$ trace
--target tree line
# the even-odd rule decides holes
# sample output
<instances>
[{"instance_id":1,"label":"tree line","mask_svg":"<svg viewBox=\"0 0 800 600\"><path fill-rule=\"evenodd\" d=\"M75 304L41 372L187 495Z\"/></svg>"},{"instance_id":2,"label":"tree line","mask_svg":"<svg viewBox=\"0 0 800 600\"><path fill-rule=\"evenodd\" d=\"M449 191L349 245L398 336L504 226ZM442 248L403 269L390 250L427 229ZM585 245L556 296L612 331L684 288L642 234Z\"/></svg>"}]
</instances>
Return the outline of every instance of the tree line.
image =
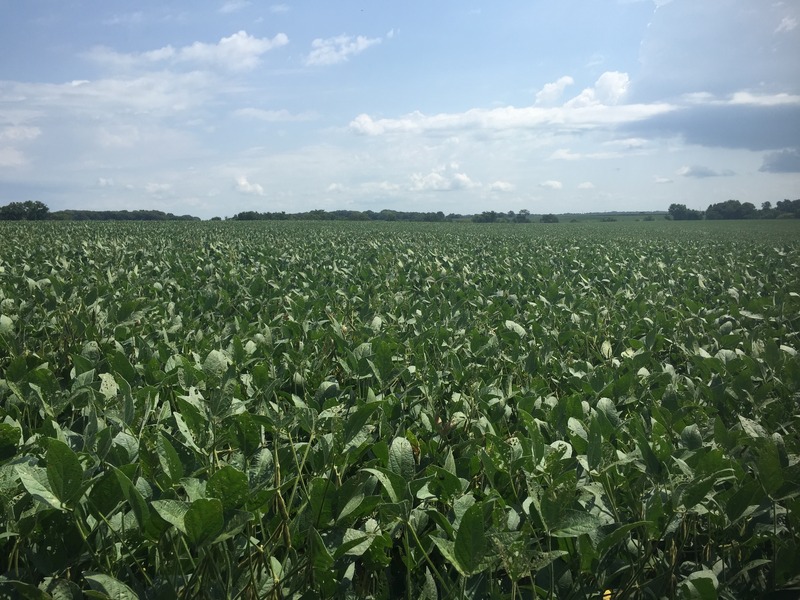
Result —
<instances>
[{"instance_id":1,"label":"tree line","mask_svg":"<svg viewBox=\"0 0 800 600\"><path fill-rule=\"evenodd\" d=\"M27 201L23 202L12 202L0 208L0 220L13 221L36 221L51 220L74 221L103 221L107 220L124 221L157 221L178 220L187 221L200 220L200 218L189 215L178 216L158 210L135 210L131 211L125 210L112 211L78 210L67 210L51 212L46 204L40 201Z\"/></svg>"},{"instance_id":2,"label":"tree line","mask_svg":"<svg viewBox=\"0 0 800 600\"><path fill-rule=\"evenodd\" d=\"M800 218L800 199L778 201L774 207L770 201L762 203L760 210L752 203L732 199L724 202L712 204L704 211L687 208L685 204L670 204L666 217L675 220L728 220Z\"/></svg>"}]
</instances>

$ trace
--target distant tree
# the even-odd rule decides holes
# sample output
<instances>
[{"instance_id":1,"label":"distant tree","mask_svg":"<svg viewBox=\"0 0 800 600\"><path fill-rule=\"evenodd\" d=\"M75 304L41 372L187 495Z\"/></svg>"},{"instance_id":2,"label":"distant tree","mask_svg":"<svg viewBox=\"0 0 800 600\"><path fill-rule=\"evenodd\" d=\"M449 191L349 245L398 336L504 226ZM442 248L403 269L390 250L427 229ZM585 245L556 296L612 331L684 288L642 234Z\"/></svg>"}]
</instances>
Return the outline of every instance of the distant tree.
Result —
<instances>
[{"instance_id":1,"label":"distant tree","mask_svg":"<svg viewBox=\"0 0 800 600\"><path fill-rule=\"evenodd\" d=\"M792 200L784 199L776 203L775 210L778 218L800 218L800 199Z\"/></svg>"},{"instance_id":2,"label":"distant tree","mask_svg":"<svg viewBox=\"0 0 800 600\"><path fill-rule=\"evenodd\" d=\"M530 221L529 217L531 213L526 209L522 209L516 215L513 220L514 223L529 223Z\"/></svg>"},{"instance_id":3,"label":"distant tree","mask_svg":"<svg viewBox=\"0 0 800 600\"><path fill-rule=\"evenodd\" d=\"M473 215L472 221L478 223L491 223L496 222L498 218L498 214L494 211L485 211L478 215Z\"/></svg>"},{"instance_id":4,"label":"distant tree","mask_svg":"<svg viewBox=\"0 0 800 600\"><path fill-rule=\"evenodd\" d=\"M46 220L49 216L49 207L40 201L29 201L22 202L12 202L0 208L0 220Z\"/></svg>"},{"instance_id":5,"label":"distant tree","mask_svg":"<svg viewBox=\"0 0 800 600\"><path fill-rule=\"evenodd\" d=\"M706 218L713 220L735 220L756 218L756 207L750 202L741 203L740 201L731 199L723 202L710 205L706 210Z\"/></svg>"},{"instance_id":6,"label":"distant tree","mask_svg":"<svg viewBox=\"0 0 800 600\"><path fill-rule=\"evenodd\" d=\"M558 223L559 221L558 217L556 215L552 214L544 214L540 219L540 223Z\"/></svg>"},{"instance_id":7,"label":"distant tree","mask_svg":"<svg viewBox=\"0 0 800 600\"><path fill-rule=\"evenodd\" d=\"M687 208L685 204L678 204L672 203L668 209L668 214L672 220L701 220L704 214L700 211Z\"/></svg>"}]
</instances>

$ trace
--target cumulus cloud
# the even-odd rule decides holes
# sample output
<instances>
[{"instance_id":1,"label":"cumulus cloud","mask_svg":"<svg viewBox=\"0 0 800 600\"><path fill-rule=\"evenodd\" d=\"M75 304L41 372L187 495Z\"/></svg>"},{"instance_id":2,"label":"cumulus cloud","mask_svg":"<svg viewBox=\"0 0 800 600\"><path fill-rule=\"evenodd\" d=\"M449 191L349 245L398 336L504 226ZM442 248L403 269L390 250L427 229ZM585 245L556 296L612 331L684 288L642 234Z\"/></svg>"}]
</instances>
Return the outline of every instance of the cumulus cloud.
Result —
<instances>
[{"instance_id":1,"label":"cumulus cloud","mask_svg":"<svg viewBox=\"0 0 800 600\"><path fill-rule=\"evenodd\" d=\"M792 148L769 153L764 156L762 165L758 171L772 173L800 173L800 150L796 148Z\"/></svg>"},{"instance_id":2,"label":"cumulus cloud","mask_svg":"<svg viewBox=\"0 0 800 600\"><path fill-rule=\"evenodd\" d=\"M307 121L315 119L317 115L311 112L293 113L285 109L273 110L267 110L249 107L234 111L234 116L259 120L267 122L292 122Z\"/></svg>"},{"instance_id":3,"label":"cumulus cloud","mask_svg":"<svg viewBox=\"0 0 800 600\"><path fill-rule=\"evenodd\" d=\"M655 177L654 178L654 182L658 184L666 184L673 183L673 179L665 177L657 176Z\"/></svg>"},{"instance_id":4,"label":"cumulus cloud","mask_svg":"<svg viewBox=\"0 0 800 600\"><path fill-rule=\"evenodd\" d=\"M246 176L242 175L235 178L235 190L241 193L251 195L264 196L265 194L263 187L259 184L250 182Z\"/></svg>"},{"instance_id":5,"label":"cumulus cloud","mask_svg":"<svg viewBox=\"0 0 800 600\"><path fill-rule=\"evenodd\" d=\"M109 178L99 177L96 182L96 186L101 188L108 187L114 187L115 183L113 178Z\"/></svg>"},{"instance_id":6,"label":"cumulus cloud","mask_svg":"<svg viewBox=\"0 0 800 600\"><path fill-rule=\"evenodd\" d=\"M615 71L609 71L602 74L598 79L593 87L584 89L580 94L566 103L566 107L586 107L596 105L616 105L625 97L630 85L630 79L627 73Z\"/></svg>"},{"instance_id":7,"label":"cumulus cloud","mask_svg":"<svg viewBox=\"0 0 800 600\"><path fill-rule=\"evenodd\" d=\"M540 187L549 189L554 190L562 190L563 186L562 182L555 180L546 180L539 184Z\"/></svg>"},{"instance_id":8,"label":"cumulus cloud","mask_svg":"<svg viewBox=\"0 0 800 600\"><path fill-rule=\"evenodd\" d=\"M410 187L411 191L450 191L463 190L475 188L481 185L475 182L466 174L457 170L459 166L454 163L445 167L438 168L427 174L416 173L411 176L411 183Z\"/></svg>"},{"instance_id":9,"label":"cumulus cloud","mask_svg":"<svg viewBox=\"0 0 800 600\"><path fill-rule=\"evenodd\" d=\"M595 188L595 185L591 182L586 181L588 182L583 182L579 184L578 184L577 188L581 190L591 190Z\"/></svg>"},{"instance_id":10,"label":"cumulus cloud","mask_svg":"<svg viewBox=\"0 0 800 600\"><path fill-rule=\"evenodd\" d=\"M331 38L318 38L312 41L312 48L304 63L309 66L326 66L346 62L350 58L377 44L381 43L381 38L368 38L364 36L339 35Z\"/></svg>"},{"instance_id":11,"label":"cumulus cloud","mask_svg":"<svg viewBox=\"0 0 800 600\"><path fill-rule=\"evenodd\" d=\"M736 174L732 171L727 169L718 171L701 165L693 165L691 166L684 166L677 170L676 174L680 176L694 178L706 178L732 176Z\"/></svg>"},{"instance_id":12,"label":"cumulus cloud","mask_svg":"<svg viewBox=\"0 0 800 600\"><path fill-rule=\"evenodd\" d=\"M489 190L493 192L500 192L505 193L514 191L515 187L512 183L504 181L499 180L490 184Z\"/></svg>"},{"instance_id":13,"label":"cumulus cloud","mask_svg":"<svg viewBox=\"0 0 800 600\"><path fill-rule=\"evenodd\" d=\"M94 62L118 69L148 67L165 64L193 63L218 67L233 71L251 70L258 65L262 55L273 49L288 44L288 37L283 33L278 33L272 38L257 38L242 30L227 37L223 37L216 43L195 42L187 46L176 48L170 45L156 49L138 53L120 53L104 46L97 46L84 55Z\"/></svg>"},{"instance_id":14,"label":"cumulus cloud","mask_svg":"<svg viewBox=\"0 0 800 600\"><path fill-rule=\"evenodd\" d=\"M557 80L557 81L545 84L541 90L536 95L536 105L549 105L555 103L561 98L566 87L573 84L574 82L573 78L569 76L563 76Z\"/></svg>"}]
</instances>

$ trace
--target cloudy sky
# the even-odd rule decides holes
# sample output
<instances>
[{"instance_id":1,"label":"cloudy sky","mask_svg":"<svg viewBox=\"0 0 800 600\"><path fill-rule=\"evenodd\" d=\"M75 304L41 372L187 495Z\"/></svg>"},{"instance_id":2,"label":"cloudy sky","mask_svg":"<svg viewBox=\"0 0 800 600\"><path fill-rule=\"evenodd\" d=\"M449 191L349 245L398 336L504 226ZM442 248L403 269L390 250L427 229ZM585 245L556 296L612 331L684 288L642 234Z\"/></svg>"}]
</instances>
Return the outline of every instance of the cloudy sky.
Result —
<instances>
[{"instance_id":1,"label":"cloudy sky","mask_svg":"<svg viewBox=\"0 0 800 600\"><path fill-rule=\"evenodd\" d=\"M0 201L43 200L53 209L156 209L205 217L230 216L242 210L276 211L392 209L465 213L527 209L534 213L664 209L674 201L696 208L731 198L760 203L800 197L800 4L797 0L541 0L354 2L349 0L272 3L242 0L114 1L0 0Z\"/></svg>"}]
</instances>

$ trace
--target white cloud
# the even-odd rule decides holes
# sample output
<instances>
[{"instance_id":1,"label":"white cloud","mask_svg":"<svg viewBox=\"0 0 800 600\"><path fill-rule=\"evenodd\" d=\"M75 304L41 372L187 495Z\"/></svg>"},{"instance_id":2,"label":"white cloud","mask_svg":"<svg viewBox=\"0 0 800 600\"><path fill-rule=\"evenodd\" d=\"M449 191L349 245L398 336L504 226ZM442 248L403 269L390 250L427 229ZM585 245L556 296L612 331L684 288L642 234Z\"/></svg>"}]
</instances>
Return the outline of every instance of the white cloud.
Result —
<instances>
[{"instance_id":1,"label":"white cloud","mask_svg":"<svg viewBox=\"0 0 800 600\"><path fill-rule=\"evenodd\" d=\"M694 178L726 177L736 175L733 171L727 169L719 171L700 165L694 165L690 166L684 166L677 170L676 174L680 176Z\"/></svg>"},{"instance_id":2,"label":"white cloud","mask_svg":"<svg viewBox=\"0 0 800 600\"><path fill-rule=\"evenodd\" d=\"M797 27L798 23L797 19L792 17L784 17L781 21L777 28L775 29L775 33L782 33L789 32L793 30Z\"/></svg>"},{"instance_id":3,"label":"white cloud","mask_svg":"<svg viewBox=\"0 0 800 600\"><path fill-rule=\"evenodd\" d=\"M127 13L116 15L104 20L102 24L109 25L133 25L142 23L144 20L144 14L140 11Z\"/></svg>"},{"instance_id":4,"label":"white cloud","mask_svg":"<svg viewBox=\"0 0 800 600\"><path fill-rule=\"evenodd\" d=\"M549 158L552 160L565 160L572 161L586 159L606 159L617 158L622 155L617 152L604 152L588 153L584 154L580 153L575 153L568 149L558 149L551 154Z\"/></svg>"},{"instance_id":5,"label":"white cloud","mask_svg":"<svg viewBox=\"0 0 800 600\"><path fill-rule=\"evenodd\" d=\"M172 185L168 183L151 182L146 184L144 188L147 193L153 195L158 196L162 196L168 193L172 190Z\"/></svg>"},{"instance_id":6,"label":"white cloud","mask_svg":"<svg viewBox=\"0 0 800 600\"><path fill-rule=\"evenodd\" d=\"M391 133L421 133L457 130L492 130L499 131L511 129L553 127L562 128L589 129L636 122L675 110L677 106L667 103L609 105L594 104L585 106L569 106L548 108L538 107L517 108L512 106L492 109L475 108L461 113L445 113L429 116L417 111L396 119L374 119L366 114L358 115L349 125L353 132L366 135L381 135Z\"/></svg>"},{"instance_id":7,"label":"white cloud","mask_svg":"<svg viewBox=\"0 0 800 600\"><path fill-rule=\"evenodd\" d=\"M773 94L769 95L765 94L755 94L745 91L741 91L733 94L728 103L734 105L746 105L767 107L768 106L795 105L800 104L800 95L796 95L784 93Z\"/></svg>"},{"instance_id":8,"label":"white cloud","mask_svg":"<svg viewBox=\"0 0 800 600\"><path fill-rule=\"evenodd\" d=\"M259 64L261 56L270 50L286 45L289 40L285 33L278 33L272 38L257 38L242 30L227 37L221 38L218 43L212 44L197 41L192 44L177 49L170 45L153 50L137 53L120 53L103 46L95 47L84 55L92 61L118 69L155 66L166 61L171 64L186 63L197 63L209 66L215 66L234 71L250 70Z\"/></svg>"},{"instance_id":9,"label":"white cloud","mask_svg":"<svg viewBox=\"0 0 800 600\"><path fill-rule=\"evenodd\" d=\"M23 166L27 164L27 160L21 152L12 147L0 147L0 168L14 168Z\"/></svg>"},{"instance_id":10,"label":"white cloud","mask_svg":"<svg viewBox=\"0 0 800 600\"><path fill-rule=\"evenodd\" d=\"M607 71L600 76L593 87L584 89L580 94L566 103L565 106L577 108L598 105L612 106L618 104L626 95L630 85L630 79L627 73L615 71Z\"/></svg>"},{"instance_id":11,"label":"white cloud","mask_svg":"<svg viewBox=\"0 0 800 600\"><path fill-rule=\"evenodd\" d=\"M325 66L341 63L371 47L381 42L381 38L370 38L359 36L340 35L326 39L318 38L312 41L312 49L304 62L309 66Z\"/></svg>"},{"instance_id":12,"label":"white cloud","mask_svg":"<svg viewBox=\"0 0 800 600\"><path fill-rule=\"evenodd\" d=\"M495 192L501 192L505 193L514 191L515 187L512 183L498 180L490 184L489 190Z\"/></svg>"},{"instance_id":13,"label":"white cloud","mask_svg":"<svg viewBox=\"0 0 800 600\"><path fill-rule=\"evenodd\" d=\"M0 129L0 142L4 141L17 142L34 140L41 134L41 130L37 127L16 125Z\"/></svg>"},{"instance_id":14,"label":"white cloud","mask_svg":"<svg viewBox=\"0 0 800 600\"><path fill-rule=\"evenodd\" d=\"M338 183L332 183L327 187L326 191L329 193L341 193L345 191L345 187L342 184Z\"/></svg>"},{"instance_id":15,"label":"white cloud","mask_svg":"<svg viewBox=\"0 0 800 600\"><path fill-rule=\"evenodd\" d=\"M562 182L555 180L548 180L540 183L540 187L555 190L562 190L563 186Z\"/></svg>"},{"instance_id":16,"label":"white cloud","mask_svg":"<svg viewBox=\"0 0 800 600\"><path fill-rule=\"evenodd\" d=\"M281 14L289 12L290 8L287 4L274 4L276 5L271 5L269 9L271 13L276 14Z\"/></svg>"},{"instance_id":17,"label":"white cloud","mask_svg":"<svg viewBox=\"0 0 800 600\"><path fill-rule=\"evenodd\" d=\"M536 95L536 104L539 105L543 104L548 105L553 104L561 98L566 87L573 84L574 82L573 78L569 76L563 76L554 82L545 84L541 90Z\"/></svg>"},{"instance_id":18,"label":"white cloud","mask_svg":"<svg viewBox=\"0 0 800 600\"><path fill-rule=\"evenodd\" d=\"M244 174L235 178L235 190L241 193L251 195L264 196L265 193L263 187L257 183L251 183Z\"/></svg>"},{"instance_id":19,"label":"white cloud","mask_svg":"<svg viewBox=\"0 0 800 600\"><path fill-rule=\"evenodd\" d=\"M220 7L219 12L224 14L228 14L240 11L250 5L250 0L228 0Z\"/></svg>"},{"instance_id":20,"label":"white cloud","mask_svg":"<svg viewBox=\"0 0 800 600\"><path fill-rule=\"evenodd\" d=\"M416 173L411 176L411 191L450 191L470 189L479 187L480 184L472 181L470 177L463 172L455 171L459 168L457 163L453 163L445 167L440 167L425 175Z\"/></svg>"},{"instance_id":21,"label":"white cloud","mask_svg":"<svg viewBox=\"0 0 800 600\"><path fill-rule=\"evenodd\" d=\"M578 184L577 188L581 190L588 190L595 189L595 185L591 182L586 181L588 182L583 182L579 184Z\"/></svg>"},{"instance_id":22,"label":"white cloud","mask_svg":"<svg viewBox=\"0 0 800 600\"><path fill-rule=\"evenodd\" d=\"M673 179L664 177L657 176L654 178L654 182L658 184L664 184L673 183Z\"/></svg>"},{"instance_id":23,"label":"white cloud","mask_svg":"<svg viewBox=\"0 0 800 600\"><path fill-rule=\"evenodd\" d=\"M28 107L38 110L45 109L59 112L72 111L86 116L94 120L99 115L107 116L109 112L120 110L130 113L153 115L180 112L192 106L201 106L215 92L214 81L210 75L194 71L190 73L155 72L137 77L74 81L63 84L8 82L4 85L0 84L0 98L19 96L24 98Z\"/></svg>"},{"instance_id":24,"label":"white cloud","mask_svg":"<svg viewBox=\"0 0 800 600\"><path fill-rule=\"evenodd\" d=\"M250 118L267 122L288 122L307 121L315 119L317 115L311 112L293 113L285 109L273 110L266 110L249 107L234 111L234 116L245 118Z\"/></svg>"},{"instance_id":25,"label":"white cloud","mask_svg":"<svg viewBox=\"0 0 800 600\"><path fill-rule=\"evenodd\" d=\"M113 178L109 178L99 177L96 182L96 186L99 187L112 187L116 184L115 183Z\"/></svg>"}]
</instances>

